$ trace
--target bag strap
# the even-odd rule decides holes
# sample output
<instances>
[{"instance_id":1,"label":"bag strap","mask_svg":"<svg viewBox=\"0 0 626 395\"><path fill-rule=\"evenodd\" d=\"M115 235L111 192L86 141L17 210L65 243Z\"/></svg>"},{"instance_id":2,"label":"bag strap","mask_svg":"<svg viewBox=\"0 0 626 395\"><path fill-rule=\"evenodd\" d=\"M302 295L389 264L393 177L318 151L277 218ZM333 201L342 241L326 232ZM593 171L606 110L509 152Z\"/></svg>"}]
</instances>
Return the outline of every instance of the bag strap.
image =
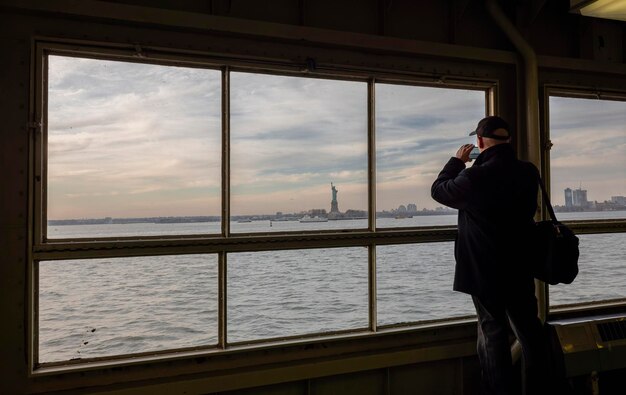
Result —
<instances>
[{"instance_id":1,"label":"bag strap","mask_svg":"<svg viewBox=\"0 0 626 395\"><path fill-rule=\"evenodd\" d=\"M538 172L537 174L538 182L542 192L542 196L547 208L553 222L557 222L557 219L549 198L542 179L540 174Z\"/></svg>"}]
</instances>

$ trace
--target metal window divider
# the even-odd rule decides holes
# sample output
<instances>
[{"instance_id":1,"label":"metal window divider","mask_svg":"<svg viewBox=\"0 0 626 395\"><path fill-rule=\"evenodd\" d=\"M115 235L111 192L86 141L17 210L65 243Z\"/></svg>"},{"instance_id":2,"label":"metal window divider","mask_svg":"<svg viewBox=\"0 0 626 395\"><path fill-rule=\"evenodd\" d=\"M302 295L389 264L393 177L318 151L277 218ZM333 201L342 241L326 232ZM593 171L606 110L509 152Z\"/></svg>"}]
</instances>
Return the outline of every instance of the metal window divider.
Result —
<instances>
[{"instance_id":1,"label":"metal window divider","mask_svg":"<svg viewBox=\"0 0 626 395\"><path fill-rule=\"evenodd\" d=\"M28 300L29 307L28 314L28 331L29 335L27 356L29 369L29 375L33 373L39 363L39 260L33 259L33 246L41 244L47 237L47 230L43 223L47 217L47 204L44 191L47 183L47 125L47 110L48 58L47 54L42 46L36 45L32 51L35 59L31 78L31 82L35 90L30 104L34 112L31 124L27 125L27 130L31 147L29 151L32 156L31 166L29 170L29 176L32 176L29 183L32 193L29 194L29 212L29 222L33 228L33 232L29 234L29 259L27 263L27 282L29 291Z\"/></svg>"},{"instance_id":2,"label":"metal window divider","mask_svg":"<svg viewBox=\"0 0 626 395\"><path fill-rule=\"evenodd\" d=\"M368 200L369 204L368 211L368 230L375 233L376 227L376 157L375 110L375 79L371 77L368 81L367 100L367 107L368 119L367 126L368 148ZM369 327L372 332L377 332L377 307L376 270L376 243L371 243L368 247L368 309Z\"/></svg>"},{"instance_id":3,"label":"metal window divider","mask_svg":"<svg viewBox=\"0 0 626 395\"><path fill-rule=\"evenodd\" d=\"M221 98L222 120L222 218L222 237L226 238L230 237L230 70L229 66L224 66L221 70ZM228 256L226 251L220 251L218 255L218 346L224 350L227 346L227 261Z\"/></svg>"}]
</instances>

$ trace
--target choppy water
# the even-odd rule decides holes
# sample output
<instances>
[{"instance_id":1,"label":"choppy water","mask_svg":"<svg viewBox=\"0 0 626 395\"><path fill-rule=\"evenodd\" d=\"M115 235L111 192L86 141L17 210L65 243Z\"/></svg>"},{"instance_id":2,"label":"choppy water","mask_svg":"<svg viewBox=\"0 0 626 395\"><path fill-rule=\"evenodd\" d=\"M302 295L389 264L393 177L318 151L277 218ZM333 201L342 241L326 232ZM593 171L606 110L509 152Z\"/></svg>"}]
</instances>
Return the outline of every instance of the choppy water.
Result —
<instances>
[{"instance_id":1,"label":"choppy water","mask_svg":"<svg viewBox=\"0 0 626 395\"><path fill-rule=\"evenodd\" d=\"M217 344L217 257L213 254L121 258L40 262L39 327L40 362L210 345ZM227 334L229 343L349 329L367 328L368 321L367 249L362 247L229 254L227 276ZM377 247L377 305L378 325L448 318L474 314L469 296L451 291L454 266L452 242ZM550 296L553 306L626 297L626 234L581 235L580 275L572 285L551 287ZM49 237L217 233L220 223L193 224L147 224L58 226L49 228ZM455 224L456 216L426 216L403 219L381 219L378 226L406 226ZM305 224L295 222L273 223L271 231L326 227L365 228L366 220ZM249 223L232 223L233 232L267 232L268 220ZM562 214L559 219L569 219L573 214ZM612 214L623 219L624 212Z\"/></svg>"}]
</instances>

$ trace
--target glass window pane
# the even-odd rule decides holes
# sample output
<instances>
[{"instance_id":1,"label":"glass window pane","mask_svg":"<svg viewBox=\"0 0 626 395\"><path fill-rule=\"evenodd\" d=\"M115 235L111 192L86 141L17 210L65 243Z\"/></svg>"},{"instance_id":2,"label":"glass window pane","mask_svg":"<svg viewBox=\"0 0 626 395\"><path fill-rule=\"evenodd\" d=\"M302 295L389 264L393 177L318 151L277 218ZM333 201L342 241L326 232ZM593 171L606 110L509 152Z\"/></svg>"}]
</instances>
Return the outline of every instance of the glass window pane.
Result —
<instances>
[{"instance_id":1,"label":"glass window pane","mask_svg":"<svg viewBox=\"0 0 626 395\"><path fill-rule=\"evenodd\" d=\"M550 304L553 306L582 303L622 298L626 298L626 288L624 282L626 275L626 233L579 235L580 243L579 274L572 284L562 284L550 287Z\"/></svg>"},{"instance_id":2,"label":"glass window pane","mask_svg":"<svg viewBox=\"0 0 626 395\"><path fill-rule=\"evenodd\" d=\"M211 70L56 56L50 56L48 71L48 180L47 201L49 238L67 237L122 236L188 233L207 233L219 230L221 186L221 115L220 71ZM65 225L99 225L64 230Z\"/></svg>"},{"instance_id":3,"label":"glass window pane","mask_svg":"<svg viewBox=\"0 0 626 395\"><path fill-rule=\"evenodd\" d=\"M365 247L351 248L315 249L245 253L232 253L228 255L228 342L234 342L362 328L368 328L368 253Z\"/></svg>"},{"instance_id":4,"label":"glass window pane","mask_svg":"<svg viewBox=\"0 0 626 395\"><path fill-rule=\"evenodd\" d=\"M57 261L43 261L39 265L39 362L51 362L82 358L100 357L187 347L213 345L217 343L217 259L215 255L180 255L167 256Z\"/></svg>"},{"instance_id":5,"label":"glass window pane","mask_svg":"<svg viewBox=\"0 0 626 395\"><path fill-rule=\"evenodd\" d=\"M578 219L597 219L626 218L626 102L575 98L550 97L550 139L554 146L550 150L551 184L551 199L559 220Z\"/></svg>"},{"instance_id":6,"label":"glass window pane","mask_svg":"<svg viewBox=\"0 0 626 395\"><path fill-rule=\"evenodd\" d=\"M456 317L476 314L470 295L452 291L455 264L454 257L454 246L452 242L378 246L376 250L377 264L377 309L378 325L386 325Z\"/></svg>"},{"instance_id":7,"label":"glass window pane","mask_svg":"<svg viewBox=\"0 0 626 395\"><path fill-rule=\"evenodd\" d=\"M383 84L376 84L376 105L377 227L397 227L443 225L456 225L456 211L444 208L430 197L431 186L440 171L461 145L474 142L474 138L469 136L469 131L474 129L478 121L485 116L486 108L485 91L477 91Z\"/></svg>"},{"instance_id":8,"label":"glass window pane","mask_svg":"<svg viewBox=\"0 0 626 395\"><path fill-rule=\"evenodd\" d=\"M233 232L258 232L358 228L367 228L367 84L360 82L340 81L231 72L231 228Z\"/></svg>"}]
</instances>

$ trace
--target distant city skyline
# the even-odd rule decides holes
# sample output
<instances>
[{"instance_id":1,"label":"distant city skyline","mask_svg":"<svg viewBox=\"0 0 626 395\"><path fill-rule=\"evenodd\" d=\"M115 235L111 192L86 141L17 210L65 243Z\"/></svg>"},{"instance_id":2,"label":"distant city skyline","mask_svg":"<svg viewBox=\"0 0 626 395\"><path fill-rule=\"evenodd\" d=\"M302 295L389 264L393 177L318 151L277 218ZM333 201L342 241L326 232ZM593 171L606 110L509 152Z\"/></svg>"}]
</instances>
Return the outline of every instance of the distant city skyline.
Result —
<instances>
[{"instance_id":1,"label":"distant city skyline","mask_svg":"<svg viewBox=\"0 0 626 395\"><path fill-rule=\"evenodd\" d=\"M338 209L339 202L337 188L331 181L331 198L329 211L325 208L311 208L294 212L278 211L274 213L260 213L237 215L231 213L231 218L271 218L278 219L290 217L299 217L308 215L318 217L322 217L333 219L366 218L368 214L366 209L359 209L349 208L342 212ZM77 221L85 224L96 223L100 224L127 223L137 222L134 220L147 220L160 223L177 222L188 222L217 221L221 220L221 216L217 215L210 216L182 216L160 216L138 217L118 217L108 216L100 218L72 218L50 219L49 222L57 225L72 224ZM434 213L447 214L451 211L456 211L448 208L439 206L434 209L423 208L419 209L415 203L408 203L406 206L402 204L395 208L377 210L376 215L384 217L388 214L410 214L415 215L421 213L425 213L430 214Z\"/></svg>"},{"instance_id":2,"label":"distant city skyline","mask_svg":"<svg viewBox=\"0 0 626 395\"><path fill-rule=\"evenodd\" d=\"M626 209L626 196L615 195L610 198L603 201L595 200L589 200L587 196L587 190L582 188L582 183L575 189L568 188L570 187L564 189L564 206L558 206L564 210L589 209L596 211L615 210L619 210Z\"/></svg>"}]
</instances>

